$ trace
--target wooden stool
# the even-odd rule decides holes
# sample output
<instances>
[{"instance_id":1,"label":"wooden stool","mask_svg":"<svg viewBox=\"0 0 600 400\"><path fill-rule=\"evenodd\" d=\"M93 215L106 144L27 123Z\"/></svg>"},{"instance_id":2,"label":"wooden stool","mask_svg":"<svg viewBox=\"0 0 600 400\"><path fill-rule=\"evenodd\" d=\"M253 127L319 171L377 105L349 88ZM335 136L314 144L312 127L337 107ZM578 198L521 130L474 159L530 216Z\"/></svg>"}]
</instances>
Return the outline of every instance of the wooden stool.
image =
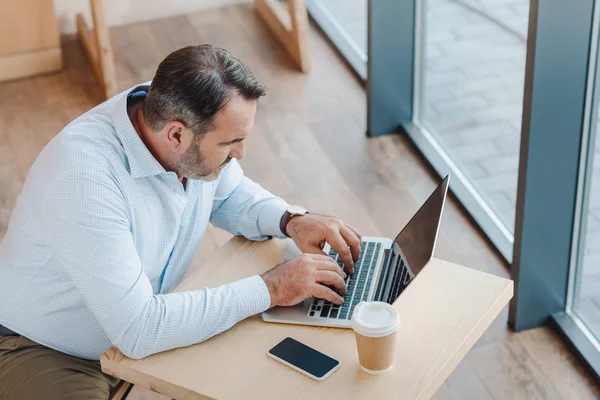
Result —
<instances>
[{"instance_id":1,"label":"wooden stool","mask_svg":"<svg viewBox=\"0 0 600 400\"><path fill-rule=\"evenodd\" d=\"M308 46L308 16L306 8L305 0L287 0L287 9L279 0L255 0L255 8L267 25L286 49L302 72L308 72L310 69L310 62Z\"/></svg>"},{"instance_id":2,"label":"wooden stool","mask_svg":"<svg viewBox=\"0 0 600 400\"><path fill-rule=\"evenodd\" d=\"M134 385L131 383L122 380L117 386L114 390L109 397L109 400L125 400L132 389Z\"/></svg>"},{"instance_id":3,"label":"wooden stool","mask_svg":"<svg viewBox=\"0 0 600 400\"><path fill-rule=\"evenodd\" d=\"M103 0L90 0L90 4L93 22L93 29L89 29L81 13L76 15L78 34L85 51L87 57L103 89L106 99L110 98L117 94L116 76L111 42L108 28L104 15Z\"/></svg>"}]
</instances>

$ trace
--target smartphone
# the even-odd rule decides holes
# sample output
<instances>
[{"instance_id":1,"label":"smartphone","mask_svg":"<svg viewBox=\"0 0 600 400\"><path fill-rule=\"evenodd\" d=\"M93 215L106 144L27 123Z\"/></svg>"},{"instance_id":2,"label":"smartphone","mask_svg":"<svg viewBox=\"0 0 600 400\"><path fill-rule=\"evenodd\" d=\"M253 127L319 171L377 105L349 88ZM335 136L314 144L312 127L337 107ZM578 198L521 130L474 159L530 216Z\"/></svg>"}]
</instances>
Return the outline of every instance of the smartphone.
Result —
<instances>
[{"instance_id":1,"label":"smartphone","mask_svg":"<svg viewBox=\"0 0 600 400\"><path fill-rule=\"evenodd\" d=\"M318 381L322 381L334 372L340 365L339 361L288 336L267 352L269 356L298 371Z\"/></svg>"}]
</instances>

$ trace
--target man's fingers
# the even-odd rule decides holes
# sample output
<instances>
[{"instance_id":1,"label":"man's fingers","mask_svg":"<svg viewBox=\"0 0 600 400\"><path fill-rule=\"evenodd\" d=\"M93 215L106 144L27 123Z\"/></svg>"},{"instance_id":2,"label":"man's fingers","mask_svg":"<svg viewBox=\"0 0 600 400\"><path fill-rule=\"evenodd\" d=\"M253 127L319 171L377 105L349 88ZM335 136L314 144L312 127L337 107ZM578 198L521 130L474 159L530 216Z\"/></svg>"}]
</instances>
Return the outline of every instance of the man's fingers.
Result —
<instances>
[{"instance_id":1,"label":"man's fingers","mask_svg":"<svg viewBox=\"0 0 600 400\"><path fill-rule=\"evenodd\" d=\"M318 251L320 252L316 253L305 253L308 255L314 260L317 261L326 261L331 260L333 261L331 257L327 255L320 249ZM313 247L316 249L318 249L317 245Z\"/></svg>"},{"instance_id":2,"label":"man's fingers","mask_svg":"<svg viewBox=\"0 0 600 400\"><path fill-rule=\"evenodd\" d=\"M328 285L332 285L336 287L341 295L346 295L347 291L346 285L345 285L344 281L338 273L324 270L321 270L316 273L315 277L317 282Z\"/></svg>"},{"instance_id":3,"label":"man's fingers","mask_svg":"<svg viewBox=\"0 0 600 400\"><path fill-rule=\"evenodd\" d=\"M354 263L351 251L346 242L343 238L339 231L335 231L331 236L327 238L328 243L330 243L331 247L339 254L345 266L345 268L351 275L354 271Z\"/></svg>"},{"instance_id":4,"label":"man's fingers","mask_svg":"<svg viewBox=\"0 0 600 400\"><path fill-rule=\"evenodd\" d=\"M333 259L329 258L330 261L320 261L315 264L318 270L329 271L334 272L339 275L342 279L346 279L346 275L344 272L337 263L334 262Z\"/></svg>"},{"instance_id":5,"label":"man's fingers","mask_svg":"<svg viewBox=\"0 0 600 400\"><path fill-rule=\"evenodd\" d=\"M327 270L335 272L341 276L344 280L346 277L346 275L342 268L335 262L333 258L327 255L323 254L315 254L305 253L298 257L308 257L308 263L314 267L319 270Z\"/></svg>"},{"instance_id":6,"label":"man's fingers","mask_svg":"<svg viewBox=\"0 0 600 400\"><path fill-rule=\"evenodd\" d=\"M350 248L354 261L358 260L360 254L361 242L354 232L347 227L342 227L340 232L347 244Z\"/></svg>"},{"instance_id":7,"label":"man's fingers","mask_svg":"<svg viewBox=\"0 0 600 400\"><path fill-rule=\"evenodd\" d=\"M317 283L315 283L312 287L311 295L318 298L324 299L336 304L342 304L345 300L339 295L332 290L325 286Z\"/></svg>"},{"instance_id":8,"label":"man's fingers","mask_svg":"<svg viewBox=\"0 0 600 400\"><path fill-rule=\"evenodd\" d=\"M318 245L314 244L309 244L307 250L306 248L304 252L311 255L311 256L320 257L328 257Z\"/></svg>"},{"instance_id":9,"label":"man's fingers","mask_svg":"<svg viewBox=\"0 0 600 400\"><path fill-rule=\"evenodd\" d=\"M350 229L354 233L361 243L362 243L362 235L357 229L350 225L346 224L346 227Z\"/></svg>"},{"instance_id":10,"label":"man's fingers","mask_svg":"<svg viewBox=\"0 0 600 400\"><path fill-rule=\"evenodd\" d=\"M297 257L301 257L303 256L308 257L311 263L314 262L329 262L335 264L333 265L337 265L333 259L333 258L327 255L324 254L326 253L321 252L321 254L304 253Z\"/></svg>"}]
</instances>

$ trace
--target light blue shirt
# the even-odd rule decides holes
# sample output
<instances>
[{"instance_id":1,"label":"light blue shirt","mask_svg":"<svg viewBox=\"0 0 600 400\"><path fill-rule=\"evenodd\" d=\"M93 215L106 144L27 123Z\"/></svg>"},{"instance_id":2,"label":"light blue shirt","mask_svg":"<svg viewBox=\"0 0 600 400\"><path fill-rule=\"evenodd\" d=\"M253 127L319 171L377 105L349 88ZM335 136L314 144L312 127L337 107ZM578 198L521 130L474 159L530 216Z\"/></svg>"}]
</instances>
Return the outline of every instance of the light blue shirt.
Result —
<instances>
[{"instance_id":1,"label":"light blue shirt","mask_svg":"<svg viewBox=\"0 0 600 400\"><path fill-rule=\"evenodd\" d=\"M5 236L0 245L0 325L46 346L81 358L96 359L113 344L129 357L138 358L169 349L195 344L228 329L244 318L262 312L270 306L270 296L265 284L258 275L218 287L178 293L170 293L182 280L198 248L209 222L234 234L257 240L280 235L279 222L288 204L244 176L239 164L234 159L223 170L219 178L212 182L189 180L185 190L174 172L167 172L151 154L134 129L127 114L127 98L128 90L103 103L70 123L42 151L32 166L18 199Z\"/></svg>"}]
</instances>

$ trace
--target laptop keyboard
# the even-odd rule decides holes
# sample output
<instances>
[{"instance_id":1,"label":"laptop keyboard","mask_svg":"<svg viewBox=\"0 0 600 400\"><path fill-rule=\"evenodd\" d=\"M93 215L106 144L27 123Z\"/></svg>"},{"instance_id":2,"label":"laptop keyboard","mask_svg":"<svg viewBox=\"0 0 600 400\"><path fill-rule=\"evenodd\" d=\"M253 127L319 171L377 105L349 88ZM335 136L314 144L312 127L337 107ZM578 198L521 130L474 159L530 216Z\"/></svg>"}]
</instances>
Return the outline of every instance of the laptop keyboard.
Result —
<instances>
[{"instance_id":1,"label":"laptop keyboard","mask_svg":"<svg viewBox=\"0 0 600 400\"><path fill-rule=\"evenodd\" d=\"M403 290L407 286L410 281L410 275L403 259L399 255L396 260L396 266L397 267L393 268L394 274L392 280L391 290L389 291L388 296L385 300L387 303L392 304L396 300Z\"/></svg>"},{"instance_id":2,"label":"laptop keyboard","mask_svg":"<svg viewBox=\"0 0 600 400\"><path fill-rule=\"evenodd\" d=\"M308 312L308 316L325 318L346 319L351 319L354 308L360 301L367 300L368 295L372 285L375 266L381 250L381 243L373 242L362 242L361 251L358 259L355 263L354 271L354 275L348 275L345 280L348 292L344 298L345 300L342 305L337 305L323 299L314 299ZM329 254L336 262L340 267L344 268L344 264L338 254L331 248ZM335 290L331 285L331 289Z\"/></svg>"}]
</instances>

